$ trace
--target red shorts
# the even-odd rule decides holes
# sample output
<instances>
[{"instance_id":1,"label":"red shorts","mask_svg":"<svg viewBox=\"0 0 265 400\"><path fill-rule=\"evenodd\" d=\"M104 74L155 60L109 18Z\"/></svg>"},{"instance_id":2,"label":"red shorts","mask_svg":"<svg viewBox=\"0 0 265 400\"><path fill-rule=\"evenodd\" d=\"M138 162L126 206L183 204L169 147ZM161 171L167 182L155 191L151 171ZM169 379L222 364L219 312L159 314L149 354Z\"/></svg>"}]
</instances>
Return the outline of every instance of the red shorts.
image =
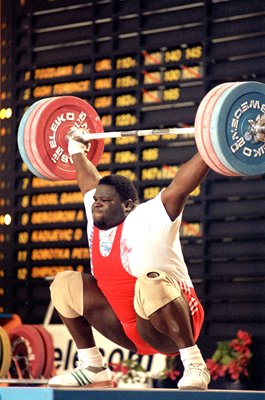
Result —
<instances>
[{"instance_id":1,"label":"red shorts","mask_svg":"<svg viewBox=\"0 0 265 400\"><path fill-rule=\"evenodd\" d=\"M199 336L203 322L204 318L204 311L202 306L196 295L196 294L193 288L181 288L184 295L188 301L192 319L192 324L194 340L196 342ZM137 349L137 353L143 355L161 354L162 353L152 347L141 338L137 330L136 321L129 323L122 323L125 332L128 338L136 345Z\"/></svg>"}]
</instances>

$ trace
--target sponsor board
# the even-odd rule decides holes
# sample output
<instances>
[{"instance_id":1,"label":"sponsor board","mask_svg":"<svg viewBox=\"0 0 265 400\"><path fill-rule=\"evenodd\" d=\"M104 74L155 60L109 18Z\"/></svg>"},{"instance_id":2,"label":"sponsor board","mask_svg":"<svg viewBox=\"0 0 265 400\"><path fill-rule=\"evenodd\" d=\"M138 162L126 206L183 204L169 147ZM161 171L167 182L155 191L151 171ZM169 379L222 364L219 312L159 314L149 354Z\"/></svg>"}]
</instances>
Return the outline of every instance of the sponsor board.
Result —
<instances>
[{"instance_id":1,"label":"sponsor board","mask_svg":"<svg viewBox=\"0 0 265 400\"><path fill-rule=\"evenodd\" d=\"M44 327L49 331L53 338L55 353L55 367L58 374L65 372L66 370L70 370L76 367L77 355L76 347L74 342L66 328L63 324L51 324ZM118 363L131 357L135 357L136 354L124 348L119 346L106 338L97 331L93 329L96 344L104 356L107 363ZM161 354L149 356L146 355L142 356L138 355L139 363L154 375L164 369L165 365L165 356Z\"/></svg>"}]
</instances>

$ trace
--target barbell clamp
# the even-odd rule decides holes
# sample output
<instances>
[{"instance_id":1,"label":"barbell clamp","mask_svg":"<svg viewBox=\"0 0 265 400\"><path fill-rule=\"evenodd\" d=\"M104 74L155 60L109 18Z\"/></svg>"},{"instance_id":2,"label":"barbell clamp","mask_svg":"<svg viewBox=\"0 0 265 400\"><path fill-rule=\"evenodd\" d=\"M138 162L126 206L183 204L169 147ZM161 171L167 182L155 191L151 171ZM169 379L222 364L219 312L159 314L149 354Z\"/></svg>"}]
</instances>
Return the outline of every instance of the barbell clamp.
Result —
<instances>
[{"instance_id":1,"label":"barbell clamp","mask_svg":"<svg viewBox=\"0 0 265 400\"><path fill-rule=\"evenodd\" d=\"M252 141L255 143L261 142L265 142L265 114L264 114L256 121L252 120L248 120L249 128L249 130L245 132L244 136L245 140L250 141L254 140Z\"/></svg>"}]
</instances>

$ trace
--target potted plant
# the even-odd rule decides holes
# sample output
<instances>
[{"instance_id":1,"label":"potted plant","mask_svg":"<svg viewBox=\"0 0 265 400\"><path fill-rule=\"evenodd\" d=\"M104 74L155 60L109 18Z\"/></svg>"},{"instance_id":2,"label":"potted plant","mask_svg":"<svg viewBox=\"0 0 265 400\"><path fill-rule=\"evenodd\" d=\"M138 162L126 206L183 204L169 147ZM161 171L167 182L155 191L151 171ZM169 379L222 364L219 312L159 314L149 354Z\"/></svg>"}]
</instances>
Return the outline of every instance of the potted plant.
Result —
<instances>
[{"instance_id":1,"label":"potted plant","mask_svg":"<svg viewBox=\"0 0 265 400\"><path fill-rule=\"evenodd\" d=\"M230 340L221 341L217 342L217 347L212 357L205 361L210 372L212 381L217 381L220 377L223 381L227 380L238 384L246 380L249 376L249 367L252 354L250 347L252 343L251 335L247 332L242 330L238 330L236 337Z\"/></svg>"},{"instance_id":2,"label":"potted plant","mask_svg":"<svg viewBox=\"0 0 265 400\"><path fill-rule=\"evenodd\" d=\"M131 359L124 360L119 363L110 363L110 367L114 375L114 379L117 383L117 387L134 387L139 388L150 387L150 376L148 371L141 365L137 359L129 358Z\"/></svg>"}]
</instances>

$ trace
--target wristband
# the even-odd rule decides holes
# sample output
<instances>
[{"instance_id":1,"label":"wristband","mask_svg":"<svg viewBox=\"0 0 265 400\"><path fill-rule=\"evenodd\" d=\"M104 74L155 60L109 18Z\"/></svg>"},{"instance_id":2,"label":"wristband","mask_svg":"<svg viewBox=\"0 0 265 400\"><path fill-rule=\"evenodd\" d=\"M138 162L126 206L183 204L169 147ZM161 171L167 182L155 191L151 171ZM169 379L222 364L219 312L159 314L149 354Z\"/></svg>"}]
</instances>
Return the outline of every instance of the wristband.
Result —
<instances>
[{"instance_id":1,"label":"wristband","mask_svg":"<svg viewBox=\"0 0 265 400\"><path fill-rule=\"evenodd\" d=\"M68 152L71 157L73 154L77 154L80 153L84 154L87 147L88 146L75 140L70 138L68 144Z\"/></svg>"}]
</instances>

